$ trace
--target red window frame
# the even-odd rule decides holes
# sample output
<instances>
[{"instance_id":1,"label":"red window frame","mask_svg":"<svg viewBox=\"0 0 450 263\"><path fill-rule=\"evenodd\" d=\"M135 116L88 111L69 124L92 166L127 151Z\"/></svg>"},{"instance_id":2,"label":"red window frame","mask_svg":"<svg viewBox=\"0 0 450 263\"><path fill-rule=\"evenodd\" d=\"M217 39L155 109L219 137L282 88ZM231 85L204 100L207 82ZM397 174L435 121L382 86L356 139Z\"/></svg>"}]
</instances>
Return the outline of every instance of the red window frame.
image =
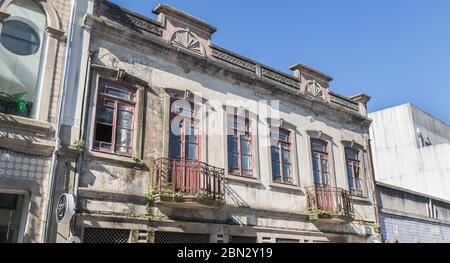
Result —
<instances>
[{"instance_id":1,"label":"red window frame","mask_svg":"<svg viewBox=\"0 0 450 263\"><path fill-rule=\"evenodd\" d=\"M361 163L359 159L359 157L360 151L352 148L346 147L345 150L346 167L347 171L347 176L349 187L349 189L352 195L361 196L363 196L362 182L361 173ZM353 187L351 186L350 181L349 172L351 172L351 178L353 182ZM356 158L352 158L349 153L350 151L354 153L352 154L357 157ZM351 167L351 170L349 170L349 167Z\"/></svg>"},{"instance_id":2,"label":"red window frame","mask_svg":"<svg viewBox=\"0 0 450 263\"><path fill-rule=\"evenodd\" d=\"M100 78L97 94L97 102L95 114L94 129L93 150L110 153L128 156L131 156L133 151L134 137L134 128L137 100L136 94L137 88L129 84L120 81L103 78ZM111 142L97 141L97 124L111 126L112 131L111 138ZM130 131L130 137L131 145L127 147L117 145L117 134L119 129ZM113 110L112 123L103 123L98 120L99 116L99 111L103 108ZM120 112L128 112L132 114L131 123L131 128L121 127L119 125ZM118 97L105 92L108 87L110 90L114 89L118 91L124 91L129 93L130 98L128 99ZM110 144L110 150L102 149L101 143ZM117 148L126 148L126 152L118 151ZM122 105L123 106L128 109L125 110L120 108Z\"/></svg>"},{"instance_id":3,"label":"red window frame","mask_svg":"<svg viewBox=\"0 0 450 263\"><path fill-rule=\"evenodd\" d=\"M329 149L330 145L327 141L320 139L316 138L312 138L311 141L311 146L313 166L313 175L314 183L315 185L326 186L330 186L330 172ZM314 144L316 143L321 144L325 150L319 150L315 149ZM318 161L318 170L314 170L314 160L317 159ZM326 172L324 172L324 167L322 167L322 160L326 161ZM315 181L317 180L316 176L315 175L317 171L320 181L320 182ZM323 178L325 174L326 178Z\"/></svg>"},{"instance_id":4,"label":"red window frame","mask_svg":"<svg viewBox=\"0 0 450 263\"><path fill-rule=\"evenodd\" d=\"M227 141L228 155L228 173L232 175L238 176L249 177L254 177L253 170L254 170L253 163L254 165L253 141L253 137L250 131L250 119L246 117L239 116L236 114L230 114L227 118L233 118L232 127L228 127ZM244 155L241 149L243 141L246 141L249 143L249 150L248 154L245 154L248 158L250 162L249 169L251 170L244 170L242 166L242 160ZM234 138L237 144L238 148L237 152L231 150L229 146L230 142L229 143L230 137ZM238 161L238 167L231 165L229 158L230 154L237 155ZM244 125L244 131L238 127L239 119ZM242 137L247 138L244 140L242 140ZM228 121L228 125L231 123Z\"/></svg>"},{"instance_id":5,"label":"red window frame","mask_svg":"<svg viewBox=\"0 0 450 263\"><path fill-rule=\"evenodd\" d=\"M271 127L271 138L272 142L271 149L272 174L272 180L275 182L290 184L293 184L292 158L292 154L291 131L287 129L280 127ZM284 134L287 139L283 141L279 136L276 138L273 137L273 130L276 129L279 134ZM285 163L283 160L283 151L288 151L290 158L289 163ZM273 173L274 167L274 163L277 163L279 167L279 176L275 178L275 174ZM273 159L272 150L274 147L278 148L278 160ZM284 166L289 165L289 174L287 175L284 174Z\"/></svg>"},{"instance_id":6,"label":"red window frame","mask_svg":"<svg viewBox=\"0 0 450 263\"><path fill-rule=\"evenodd\" d=\"M191 101L173 98L172 97L170 105L170 120L169 129L171 129L172 121L176 118L182 118L182 124L180 138L182 140L178 140L181 146L179 158L168 156L171 158L182 160L199 161L201 157L201 116L199 116L200 113L196 104ZM178 101L182 101L189 104L191 113L189 117L181 114L173 109L174 103ZM186 150L187 144L197 144L197 159L187 159ZM190 121L190 125L195 125L197 131L196 138L197 138L196 142L191 142L187 141L188 132L187 131L188 127L192 127L185 124ZM169 155L171 154L171 150L172 142L175 136L173 136L171 130L170 130L169 145Z\"/></svg>"}]
</instances>

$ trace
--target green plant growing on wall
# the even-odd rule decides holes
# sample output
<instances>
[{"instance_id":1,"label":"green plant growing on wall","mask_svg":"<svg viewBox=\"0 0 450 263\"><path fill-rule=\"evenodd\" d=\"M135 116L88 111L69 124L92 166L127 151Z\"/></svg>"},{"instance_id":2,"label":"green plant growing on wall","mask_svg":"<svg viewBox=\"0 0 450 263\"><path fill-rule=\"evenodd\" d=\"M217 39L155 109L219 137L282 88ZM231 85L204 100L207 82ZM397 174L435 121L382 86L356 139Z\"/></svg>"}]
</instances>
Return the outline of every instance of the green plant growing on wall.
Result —
<instances>
[{"instance_id":1,"label":"green plant growing on wall","mask_svg":"<svg viewBox=\"0 0 450 263\"><path fill-rule=\"evenodd\" d=\"M20 92L12 94L9 94L5 92L1 91L0 92L0 110L7 110L11 111L16 109L23 113L27 110L27 101L26 101L22 99L26 94L28 92Z\"/></svg>"},{"instance_id":2,"label":"green plant growing on wall","mask_svg":"<svg viewBox=\"0 0 450 263\"><path fill-rule=\"evenodd\" d=\"M79 151L84 149L85 145L85 144L84 140L75 140L73 143L72 147L73 147L77 150Z\"/></svg>"},{"instance_id":3,"label":"green plant growing on wall","mask_svg":"<svg viewBox=\"0 0 450 263\"><path fill-rule=\"evenodd\" d=\"M140 163L141 161L141 159L140 158L136 156L132 156L132 160L136 163Z\"/></svg>"},{"instance_id":4,"label":"green plant growing on wall","mask_svg":"<svg viewBox=\"0 0 450 263\"><path fill-rule=\"evenodd\" d=\"M184 195L181 191L177 191L179 192L176 192L174 198L176 202L183 202L184 200Z\"/></svg>"},{"instance_id":5,"label":"green plant growing on wall","mask_svg":"<svg viewBox=\"0 0 450 263\"><path fill-rule=\"evenodd\" d=\"M149 187L146 191L145 196L146 194L147 199L149 204L152 204L155 200L156 196L156 192L154 188L153 190L153 187Z\"/></svg>"},{"instance_id":6,"label":"green plant growing on wall","mask_svg":"<svg viewBox=\"0 0 450 263\"><path fill-rule=\"evenodd\" d=\"M376 234L380 234L381 230L381 226L380 225L376 223L372 223L371 226L374 230Z\"/></svg>"},{"instance_id":7,"label":"green plant growing on wall","mask_svg":"<svg viewBox=\"0 0 450 263\"><path fill-rule=\"evenodd\" d=\"M147 199L146 209L147 213L148 216L152 216L152 209L151 207L154 202L155 202L156 196L157 195L156 190L152 187L151 186L146 190L145 195Z\"/></svg>"},{"instance_id":8,"label":"green plant growing on wall","mask_svg":"<svg viewBox=\"0 0 450 263\"><path fill-rule=\"evenodd\" d=\"M195 197L196 197L196 202L209 206L220 206L225 204L226 203L222 200L215 199L212 197L201 193L197 193Z\"/></svg>"}]
</instances>

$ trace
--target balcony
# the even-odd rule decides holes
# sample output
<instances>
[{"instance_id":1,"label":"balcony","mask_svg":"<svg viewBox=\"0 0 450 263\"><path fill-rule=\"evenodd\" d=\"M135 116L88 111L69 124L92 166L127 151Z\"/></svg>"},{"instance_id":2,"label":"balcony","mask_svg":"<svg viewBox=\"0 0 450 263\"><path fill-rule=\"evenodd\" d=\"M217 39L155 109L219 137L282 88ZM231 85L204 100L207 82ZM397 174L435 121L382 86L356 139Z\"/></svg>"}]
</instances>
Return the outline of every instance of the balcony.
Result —
<instances>
[{"instance_id":1,"label":"balcony","mask_svg":"<svg viewBox=\"0 0 450 263\"><path fill-rule=\"evenodd\" d=\"M316 185L317 186L308 187L306 188L307 192L308 207L310 212L310 220L326 220L329 222L337 222L339 223L351 221L353 220L353 207L350 192L340 188L332 187L328 186Z\"/></svg>"},{"instance_id":2,"label":"balcony","mask_svg":"<svg viewBox=\"0 0 450 263\"><path fill-rule=\"evenodd\" d=\"M224 183L223 179L224 173L224 169L215 167L199 161L181 160L163 158L153 161L153 187L156 192L157 196L155 200L155 204L162 203L182 204L184 208L186 205L199 206L222 206L224 202Z\"/></svg>"}]
</instances>

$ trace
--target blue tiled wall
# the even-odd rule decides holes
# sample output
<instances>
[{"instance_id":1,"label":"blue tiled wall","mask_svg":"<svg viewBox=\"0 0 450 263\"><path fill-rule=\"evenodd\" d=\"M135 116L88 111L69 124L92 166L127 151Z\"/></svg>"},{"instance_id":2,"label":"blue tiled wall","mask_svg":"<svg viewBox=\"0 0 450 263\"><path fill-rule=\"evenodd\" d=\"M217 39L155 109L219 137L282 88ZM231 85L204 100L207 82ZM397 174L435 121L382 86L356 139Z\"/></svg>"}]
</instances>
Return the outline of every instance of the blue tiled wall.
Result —
<instances>
[{"instance_id":1,"label":"blue tiled wall","mask_svg":"<svg viewBox=\"0 0 450 263\"><path fill-rule=\"evenodd\" d=\"M381 231L384 239L390 242L397 236L399 237L401 243L413 243L419 236L421 243L426 243L441 242L450 243L450 225L446 224L440 224L412 218L381 213Z\"/></svg>"}]
</instances>

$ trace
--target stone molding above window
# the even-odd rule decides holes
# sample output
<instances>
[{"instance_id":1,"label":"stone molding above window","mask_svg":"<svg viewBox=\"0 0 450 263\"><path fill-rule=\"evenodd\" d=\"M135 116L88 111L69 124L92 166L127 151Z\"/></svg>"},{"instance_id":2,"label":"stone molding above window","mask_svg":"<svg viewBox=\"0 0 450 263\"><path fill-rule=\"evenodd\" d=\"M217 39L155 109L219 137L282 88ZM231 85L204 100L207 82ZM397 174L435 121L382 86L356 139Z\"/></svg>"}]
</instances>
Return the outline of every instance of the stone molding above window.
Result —
<instances>
[{"instance_id":1,"label":"stone molding above window","mask_svg":"<svg viewBox=\"0 0 450 263\"><path fill-rule=\"evenodd\" d=\"M364 151L365 149L363 145L359 143L354 140L341 140L341 143L346 147L358 150Z\"/></svg>"},{"instance_id":2,"label":"stone molding above window","mask_svg":"<svg viewBox=\"0 0 450 263\"><path fill-rule=\"evenodd\" d=\"M313 138L320 139L326 141L333 141L333 137L319 130L308 130L306 131L309 136Z\"/></svg>"}]
</instances>

